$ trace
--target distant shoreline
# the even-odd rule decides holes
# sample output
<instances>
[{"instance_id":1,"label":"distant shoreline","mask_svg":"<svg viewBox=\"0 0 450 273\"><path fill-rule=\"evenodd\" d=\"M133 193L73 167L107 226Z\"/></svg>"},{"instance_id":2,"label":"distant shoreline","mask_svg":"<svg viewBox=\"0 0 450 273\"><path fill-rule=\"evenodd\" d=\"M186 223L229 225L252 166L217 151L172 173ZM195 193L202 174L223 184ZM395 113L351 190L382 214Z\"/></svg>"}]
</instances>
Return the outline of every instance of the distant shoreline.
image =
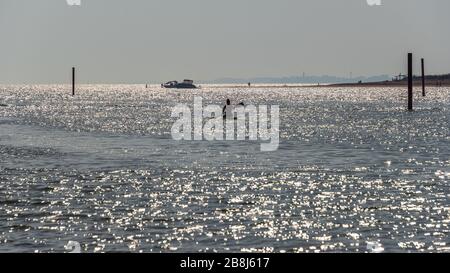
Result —
<instances>
[{"instance_id":1,"label":"distant shoreline","mask_svg":"<svg viewBox=\"0 0 450 273\"><path fill-rule=\"evenodd\" d=\"M403 80L399 81L386 81L378 82L356 83L344 83L324 85L323 87L396 87L403 86L407 87L408 83L407 80ZM450 87L450 79L438 80L425 79L425 85L428 87ZM414 86L422 86L422 80L420 79L416 79L412 82Z\"/></svg>"},{"instance_id":2,"label":"distant shoreline","mask_svg":"<svg viewBox=\"0 0 450 273\"><path fill-rule=\"evenodd\" d=\"M249 86L248 83L199 83L197 87L209 86L213 86L216 88L238 88L243 89L266 88L315 88L320 87L324 88L339 87L406 87L408 83L406 78L399 80L394 80L358 82L328 83L265 83L251 82ZM426 76L425 82L427 87L450 87L450 74L444 75ZM160 86L160 84L152 83L78 83L78 86L89 85L137 85L153 87L156 86ZM71 85L68 83L0 83L0 87L15 85L27 86L40 85L57 85L64 86ZM422 85L422 78L415 76L413 82L414 86L417 87Z\"/></svg>"},{"instance_id":3,"label":"distant shoreline","mask_svg":"<svg viewBox=\"0 0 450 273\"><path fill-rule=\"evenodd\" d=\"M253 84L250 86L242 84L230 85L214 86L217 88L242 88L246 89L265 88L321 88L344 87L407 87L407 81L384 81L382 82L378 82L356 83L348 83L326 84L309 84L297 85L293 84L287 85L280 84L276 85L264 84ZM426 81L426 87L450 87L450 80L445 80L440 82L432 81ZM415 80L412 84L416 87L421 86L422 84L421 80Z\"/></svg>"},{"instance_id":4,"label":"distant shoreline","mask_svg":"<svg viewBox=\"0 0 450 273\"><path fill-rule=\"evenodd\" d=\"M246 84L232 84L221 86L223 88L286 88L298 88L329 87L400 87L407 86L409 81L405 78L401 80L391 80L371 82L337 83L329 83L307 84L263 84L253 83L249 86ZM426 76L425 81L426 87L450 87L450 74L446 75L438 76ZM415 86L422 86L422 81L421 77L414 77L413 84Z\"/></svg>"}]
</instances>

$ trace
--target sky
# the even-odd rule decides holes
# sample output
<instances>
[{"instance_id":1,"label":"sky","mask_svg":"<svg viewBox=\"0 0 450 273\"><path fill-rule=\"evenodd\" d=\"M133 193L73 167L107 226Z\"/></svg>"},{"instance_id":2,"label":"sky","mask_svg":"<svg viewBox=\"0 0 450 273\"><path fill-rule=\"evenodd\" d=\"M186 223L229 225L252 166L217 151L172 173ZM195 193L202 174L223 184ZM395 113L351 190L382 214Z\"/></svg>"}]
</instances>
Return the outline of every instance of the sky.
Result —
<instances>
[{"instance_id":1,"label":"sky","mask_svg":"<svg viewBox=\"0 0 450 273\"><path fill-rule=\"evenodd\" d=\"M386 74L393 75L406 72L406 53L414 52L415 70L419 75L419 59L425 57L428 74L450 73L450 0L381 0L382 6L369 6L366 0L81 0L81 6L69 6L65 0L0 0L0 83L64 83L70 81L71 66L77 66L78 81L85 83L158 83L170 80L190 78L200 82L226 77L245 78L270 76L323 75L346 76L366 76Z\"/></svg>"}]
</instances>

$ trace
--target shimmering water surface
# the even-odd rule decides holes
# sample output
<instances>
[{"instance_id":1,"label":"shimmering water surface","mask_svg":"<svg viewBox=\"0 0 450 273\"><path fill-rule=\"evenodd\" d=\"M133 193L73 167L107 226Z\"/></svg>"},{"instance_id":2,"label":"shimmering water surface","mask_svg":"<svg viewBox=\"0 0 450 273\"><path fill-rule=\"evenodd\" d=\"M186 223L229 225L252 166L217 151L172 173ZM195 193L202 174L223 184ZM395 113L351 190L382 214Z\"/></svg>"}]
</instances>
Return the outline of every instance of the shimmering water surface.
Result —
<instances>
[{"instance_id":1,"label":"shimmering water surface","mask_svg":"<svg viewBox=\"0 0 450 273\"><path fill-rule=\"evenodd\" d=\"M367 252L375 245L376 251L397 252L450 252L449 226L450 222L450 131L450 88L430 88L427 98L416 96L416 112L405 112L406 92L403 88L225 88L221 86L205 86L200 90L164 90L157 87L146 88L136 85L81 85L75 98L70 97L70 86L0 86L0 212L0 252L62 252L69 241L79 241L83 251L184 252ZM174 120L170 117L171 109L177 103L192 103L195 95L203 97L205 104L223 104L226 98L258 105L280 105L280 146L277 152L260 152L260 142L217 141L178 142L171 139L170 131Z\"/></svg>"}]
</instances>

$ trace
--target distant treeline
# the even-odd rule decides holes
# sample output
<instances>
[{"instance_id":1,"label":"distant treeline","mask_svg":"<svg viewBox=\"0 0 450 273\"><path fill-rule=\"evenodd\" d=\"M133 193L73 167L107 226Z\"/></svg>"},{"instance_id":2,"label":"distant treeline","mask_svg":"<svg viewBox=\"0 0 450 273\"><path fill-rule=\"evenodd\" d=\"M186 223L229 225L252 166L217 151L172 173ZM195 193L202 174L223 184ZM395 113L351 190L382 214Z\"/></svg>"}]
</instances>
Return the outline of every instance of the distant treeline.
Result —
<instances>
[{"instance_id":1,"label":"distant treeline","mask_svg":"<svg viewBox=\"0 0 450 273\"><path fill-rule=\"evenodd\" d=\"M375 81L362 81L355 83L337 83L327 86L337 86L341 87L346 86L406 86L408 78L404 75L400 75L402 76L399 80L399 77L395 77L391 80ZM429 75L425 77L426 84L433 86L450 86L450 74L444 74L442 75ZM414 75L413 80L417 86L421 84L422 78L421 76Z\"/></svg>"},{"instance_id":2,"label":"distant treeline","mask_svg":"<svg viewBox=\"0 0 450 273\"><path fill-rule=\"evenodd\" d=\"M428 81L446 81L444 82L450 81L450 74L444 74L440 75L426 75L425 78ZM421 80L422 77L419 75L414 75L413 78L413 80ZM401 80L395 79L398 81L407 81L407 76L402 77L404 78L399 79Z\"/></svg>"},{"instance_id":3,"label":"distant treeline","mask_svg":"<svg viewBox=\"0 0 450 273\"><path fill-rule=\"evenodd\" d=\"M425 76L425 79L430 80L439 80L441 81L450 80L450 74L444 74L442 75L431 75ZM414 76L414 78L422 78L419 76Z\"/></svg>"}]
</instances>

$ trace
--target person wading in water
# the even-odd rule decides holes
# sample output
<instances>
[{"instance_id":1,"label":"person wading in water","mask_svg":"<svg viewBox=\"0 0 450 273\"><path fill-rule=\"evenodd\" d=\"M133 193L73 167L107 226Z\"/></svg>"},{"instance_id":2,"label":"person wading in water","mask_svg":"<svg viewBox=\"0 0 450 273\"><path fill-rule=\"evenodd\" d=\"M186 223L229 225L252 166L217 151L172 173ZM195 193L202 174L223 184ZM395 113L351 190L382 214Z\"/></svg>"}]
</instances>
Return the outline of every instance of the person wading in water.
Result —
<instances>
[{"instance_id":1,"label":"person wading in water","mask_svg":"<svg viewBox=\"0 0 450 273\"><path fill-rule=\"evenodd\" d=\"M233 118L233 115L231 103L230 99L227 99L226 105L223 108L223 117L224 119L229 118Z\"/></svg>"}]
</instances>

